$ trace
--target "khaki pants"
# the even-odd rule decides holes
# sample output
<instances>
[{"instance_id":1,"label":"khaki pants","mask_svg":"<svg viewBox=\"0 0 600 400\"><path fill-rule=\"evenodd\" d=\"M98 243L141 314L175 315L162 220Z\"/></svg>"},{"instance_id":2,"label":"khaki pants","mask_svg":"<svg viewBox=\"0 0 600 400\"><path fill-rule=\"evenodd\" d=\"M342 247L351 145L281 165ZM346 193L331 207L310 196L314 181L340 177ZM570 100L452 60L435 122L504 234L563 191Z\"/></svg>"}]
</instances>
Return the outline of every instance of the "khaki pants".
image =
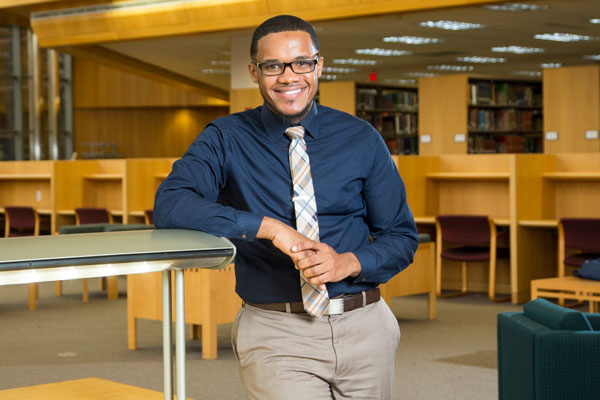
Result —
<instances>
[{"instance_id":1,"label":"khaki pants","mask_svg":"<svg viewBox=\"0 0 600 400\"><path fill-rule=\"evenodd\" d=\"M385 302L381 300L373 304L343 314L314 318L302 313L288 313L265 310L246 305L238 313L232 329L232 342L234 351L239 363L242 381L250 400L329 400L334 399L387 400L392 398L394 381L394 359L400 336L400 332L397 320Z\"/></svg>"}]
</instances>

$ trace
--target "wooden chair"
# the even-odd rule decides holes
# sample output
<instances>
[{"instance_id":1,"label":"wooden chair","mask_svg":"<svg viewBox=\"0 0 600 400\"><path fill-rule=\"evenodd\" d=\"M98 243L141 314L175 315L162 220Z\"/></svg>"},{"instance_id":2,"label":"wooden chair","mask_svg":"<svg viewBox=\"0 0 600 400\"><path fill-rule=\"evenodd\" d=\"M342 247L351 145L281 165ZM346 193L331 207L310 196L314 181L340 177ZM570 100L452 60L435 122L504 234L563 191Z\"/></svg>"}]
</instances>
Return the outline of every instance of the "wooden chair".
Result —
<instances>
[{"instance_id":1,"label":"wooden chair","mask_svg":"<svg viewBox=\"0 0 600 400\"><path fill-rule=\"evenodd\" d=\"M40 226L39 215L33 207L19 206L5 206L5 237L12 237L35 236L39 235ZM36 310L36 302L39 295L37 283L29 283L29 310Z\"/></svg>"},{"instance_id":2,"label":"wooden chair","mask_svg":"<svg viewBox=\"0 0 600 400\"><path fill-rule=\"evenodd\" d=\"M113 219L111 214L106 208L98 207L79 207L75 209L76 225L94 224L113 223ZM83 281L83 301L87 303L89 299L88 280L84 278ZM105 279L101 278L101 289L105 289ZM111 277L111 279L116 279L116 277Z\"/></svg>"},{"instance_id":3,"label":"wooden chair","mask_svg":"<svg viewBox=\"0 0 600 400\"><path fill-rule=\"evenodd\" d=\"M509 250L505 248L497 248L497 234L496 227L492 219L487 216L479 215L438 215L436 219L436 289L437 295L444 298L467 294L467 262L489 261L489 297L491 301L505 301L509 298L497 299L495 294L496 272L496 259L509 257ZM457 292L442 294L442 265L444 259L461 262L461 290ZM454 246L444 249L444 244L450 244Z\"/></svg>"},{"instance_id":4,"label":"wooden chair","mask_svg":"<svg viewBox=\"0 0 600 400\"><path fill-rule=\"evenodd\" d=\"M600 258L600 219L596 218L560 218L558 226L558 277L565 277L567 267L578 269L586 261L590 259ZM559 305L565 306L565 299L559 299ZM581 305L580 301L568 306Z\"/></svg>"},{"instance_id":5,"label":"wooden chair","mask_svg":"<svg viewBox=\"0 0 600 400\"><path fill-rule=\"evenodd\" d=\"M75 209L76 224L79 225L97 223L113 223L113 219L112 216L106 208L92 207L80 207Z\"/></svg>"},{"instance_id":6,"label":"wooden chair","mask_svg":"<svg viewBox=\"0 0 600 400\"><path fill-rule=\"evenodd\" d=\"M153 210L151 209L146 209L145 211L144 209L144 214L145 224L149 225L153 224Z\"/></svg>"}]
</instances>

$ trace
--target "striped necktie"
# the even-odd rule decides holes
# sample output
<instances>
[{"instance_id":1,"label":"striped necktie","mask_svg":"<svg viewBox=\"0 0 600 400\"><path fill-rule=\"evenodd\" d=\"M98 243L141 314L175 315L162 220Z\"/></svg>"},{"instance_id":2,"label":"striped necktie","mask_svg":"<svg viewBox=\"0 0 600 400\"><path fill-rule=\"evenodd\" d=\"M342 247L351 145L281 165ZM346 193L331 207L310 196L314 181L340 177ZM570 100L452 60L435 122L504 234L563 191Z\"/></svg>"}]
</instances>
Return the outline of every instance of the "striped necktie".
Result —
<instances>
[{"instance_id":1,"label":"striped necktie","mask_svg":"<svg viewBox=\"0 0 600 400\"><path fill-rule=\"evenodd\" d=\"M319 229L317 215L317 210L308 154L306 150L306 143L304 139L305 129L301 126L297 126L286 129L286 134L291 140L289 148L289 158L292 181L293 181L293 199L296 217L296 227L298 231L310 239L319 241ZM321 290L313 286L306 281L302 273L300 273L301 289L304 306L307 313L313 316L319 317L323 315L329 304L329 300L327 290Z\"/></svg>"}]
</instances>

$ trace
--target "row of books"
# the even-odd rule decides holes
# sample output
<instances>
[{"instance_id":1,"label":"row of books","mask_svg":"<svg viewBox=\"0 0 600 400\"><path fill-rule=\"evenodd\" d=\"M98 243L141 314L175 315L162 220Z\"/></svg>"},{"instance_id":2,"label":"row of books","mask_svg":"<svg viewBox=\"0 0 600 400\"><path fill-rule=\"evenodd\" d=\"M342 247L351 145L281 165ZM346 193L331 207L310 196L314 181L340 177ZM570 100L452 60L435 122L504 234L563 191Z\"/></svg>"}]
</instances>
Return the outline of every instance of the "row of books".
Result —
<instances>
[{"instance_id":1,"label":"row of books","mask_svg":"<svg viewBox=\"0 0 600 400\"><path fill-rule=\"evenodd\" d=\"M416 114L408 114L383 112L375 114L367 113L359 113L359 117L369 122L381 133L385 135L387 134L404 135L412 135L418 133L418 118Z\"/></svg>"},{"instance_id":2,"label":"row of books","mask_svg":"<svg viewBox=\"0 0 600 400\"><path fill-rule=\"evenodd\" d=\"M417 95L416 91L400 90L390 90L388 89L382 90L380 94L377 89L373 89L359 88L357 91L357 109L362 110L391 109L403 111L417 111Z\"/></svg>"},{"instance_id":3,"label":"row of books","mask_svg":"<svg viewBox=\"0 0 600 400\"><path fill-rule=\"evenodd\" d=\"M475 105L519 106L542 107L542 97L541 86L536 86L504 82L482 81L469 82L470 104Z\"/></svg>"},{"instance_id":4,"label":"row of books","mask_svg":"<svg viewBox=\"0 0 600 400\"><path fill-rule=\"evenodd\" d=\"M526 137L514 135L493 136L485 135L470 135L468 143L468 153L474 154L485 153L543 153L543 139L540 137Z\"/></svg>"},{"instance_id":5,"label":"row of books","mask_svg":"<svg viewBox=\"0 0 600 400\"><path fill-rule=\"evenodd\" d=\"M536 111L530 110L508 109L480 109L472 108L469 112L468 129L472 131L512 131L535 132L541 132L543 128L543 121L542 114Z\"/></svg>"}]
</instances>

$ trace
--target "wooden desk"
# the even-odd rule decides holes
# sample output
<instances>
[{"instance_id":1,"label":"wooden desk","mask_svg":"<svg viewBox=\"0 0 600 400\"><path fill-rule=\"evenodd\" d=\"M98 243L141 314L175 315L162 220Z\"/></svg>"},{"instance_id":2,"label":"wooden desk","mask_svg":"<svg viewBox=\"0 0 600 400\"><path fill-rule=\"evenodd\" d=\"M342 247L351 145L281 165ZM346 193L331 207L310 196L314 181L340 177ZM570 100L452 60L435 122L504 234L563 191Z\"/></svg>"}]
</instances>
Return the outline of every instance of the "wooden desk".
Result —
<instances>
[{"instance_id":1,"label":"wooden desk","mask_svg":"<svg viewBox=\"0 0 600 400\"><path fill-rule=\"evenodd\" d=\"M20 400L24 399L33 400L106 400L117 399L140 400L164 400L164 393L115 382L109 380L97 378L85 378L81 379L38 385L28 387L0 390L0 398L4 400Z\"/></svg>"},{"instance_id":2,"label":"wooden desk","mask_svg":"<svg viewBox=\"0 0 600 400\"><path fill-rule=\"evenodd\" d=\"M420 217L414 217L414 220L416 224L432 225L435 225L435 216L422 216ZM510 227L510 219L506 218L492 218L493 221L496 226Z\"/></svg>"},{"instance_id":3,"label":"wooden desk","mask_svg":"<svg viewBox=\"0 0 600 400\"><path fill-rule=\"evenodd\" d=\"M547 228L556 229L558 226L558 220L553 219L549 219L547 220L522 220L518 222L518 225L522 227L533 228Z\"/></svg>"},{"instance_id":4,"label":"wooden desk","mask_svg":"<svg viewBox=\"0 0 600 400\"><path fill-rule=\"evenodd\" d=\"M531 280L531 298L535 299L539 297L546 297L560 299L567 299L585 301L589 301L589 312L598 313L598 302L600 302L600 281L579 278L572 276Z\"/></svg>"}]
</instances>

